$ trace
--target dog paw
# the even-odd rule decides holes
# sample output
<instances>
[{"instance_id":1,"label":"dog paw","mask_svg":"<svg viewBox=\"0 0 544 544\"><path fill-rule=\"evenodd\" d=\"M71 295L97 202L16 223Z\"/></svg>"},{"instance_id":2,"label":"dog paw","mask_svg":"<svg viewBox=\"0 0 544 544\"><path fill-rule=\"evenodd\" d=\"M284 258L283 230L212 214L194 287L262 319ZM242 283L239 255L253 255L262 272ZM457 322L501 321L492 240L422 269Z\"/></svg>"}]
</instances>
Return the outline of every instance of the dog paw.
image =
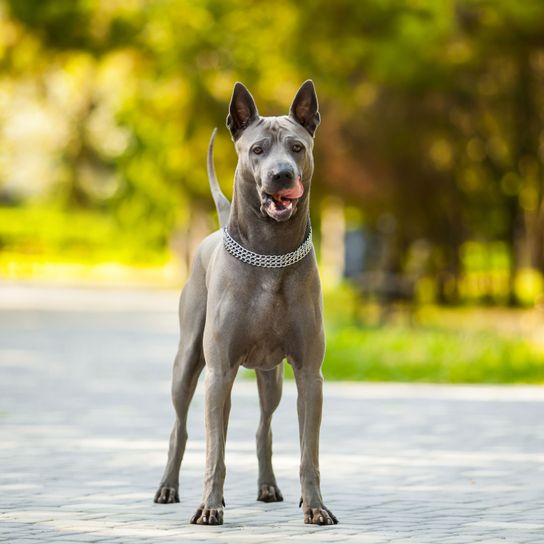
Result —
<instances>
[{"instance_id":1,"label":"dog paw","mask_svg":"<svg viewBox=\"0 0 544 544\"><path fill-rule=\"evenodd\" d=\"M281 492L277 486L278 485L270 485L264 484L260 486L258 494L257 501L267 502L279 502L283 501L283 497Z\"/></svg>"},{"instance_id":2,"label":"dog paw","mask_svg":"<svg viewBox=\"0 0 544 544\"><path fill-rule=\"evenodd\" d=\"M154 502L157 503L162 504L179 503L180 501L177 487L161 486L156 493L154 498Z\"/></svg>"},{"instance_id":3,"label":"dog paw","mask_svg":"<svg viewBox=\"0 0 544 544\"><path fill-rule=\"evenodd\" d=\"M190 521L191 524L206 525L223 525L223 508L219 507L215 508L209 508L202 504L198 508L195 513L192 517Z\"/></svg>"},{"instance_id":4,"label":"dog paw","mask_svg":"<svg viewBox=\"0 0 544 544\"><path fill-rule=\"evenodd\" d=\"M304 513L304 524L329 525L333 525L338 523L338 520L331 511L324 506L316 508L305 508Z\"/></svg>"}]
</instances>

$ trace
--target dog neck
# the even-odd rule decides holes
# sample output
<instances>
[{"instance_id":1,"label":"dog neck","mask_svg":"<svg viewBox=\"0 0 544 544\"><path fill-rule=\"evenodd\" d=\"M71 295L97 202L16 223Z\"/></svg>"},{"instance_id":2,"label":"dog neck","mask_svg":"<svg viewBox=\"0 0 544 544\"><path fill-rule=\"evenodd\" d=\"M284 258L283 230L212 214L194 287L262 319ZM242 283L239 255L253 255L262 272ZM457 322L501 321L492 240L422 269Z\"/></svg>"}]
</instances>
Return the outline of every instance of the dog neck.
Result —
<instances>
[{"instance_id":1,"label":"dog neck","mask_svg":"<svg viewBox=\"0 0 544 544\"><path fill-rule=\"evenodd\" d=\"M297 203L297 211L288 221L278 222L267 215L263 215L260 209L260 202L255 183L251 183L246 180L242 180L237 169L235 176L234 190L230 215L228 226L228 230L232 237L248 250L264 255L277 255L289 253L295 250L303 243L307 236L310 222L309 215L309 188Z\"/></svg>"}]
</instances>

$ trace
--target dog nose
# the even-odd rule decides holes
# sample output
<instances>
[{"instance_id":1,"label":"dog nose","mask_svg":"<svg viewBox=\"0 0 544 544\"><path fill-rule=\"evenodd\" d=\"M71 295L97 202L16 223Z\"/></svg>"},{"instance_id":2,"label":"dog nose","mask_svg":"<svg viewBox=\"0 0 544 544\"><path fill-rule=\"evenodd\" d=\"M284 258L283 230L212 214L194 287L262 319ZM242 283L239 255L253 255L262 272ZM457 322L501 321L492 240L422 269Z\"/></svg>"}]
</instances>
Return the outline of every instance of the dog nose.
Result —
<instances>
[{"instance_id":1,"label":"dog nose","mask_svg":"<svg viewBox=\"0 0 544 544\"><path fill-rule=\"evenodd\" d=\"M272 180L277 182L282 181L291 181L293 180L295 176L293 170L290 168L285 168L273 174L272 179Z\"/></svg>"}]
</instances>

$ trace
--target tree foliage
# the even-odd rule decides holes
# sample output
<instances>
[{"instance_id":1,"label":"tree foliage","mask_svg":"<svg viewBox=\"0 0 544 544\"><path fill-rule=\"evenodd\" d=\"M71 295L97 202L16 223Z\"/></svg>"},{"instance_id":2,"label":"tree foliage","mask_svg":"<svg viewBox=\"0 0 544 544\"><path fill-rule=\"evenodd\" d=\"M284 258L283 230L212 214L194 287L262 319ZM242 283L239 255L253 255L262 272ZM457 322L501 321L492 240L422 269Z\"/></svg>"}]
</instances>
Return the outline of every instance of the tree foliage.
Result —
<instances>
[{"instance_id":1,"label":"tree foliage","mask_svg":"<svg viewBox=\"0 0 544 544\"><path fill-rule=\"evenodd\" d=\"M7 200L46 199L60 206L104 210L126 228L136 229L143 243L164 247L175 228L190 221L194 211L211 209L204 167L205 150L212 127L223 124L232 84L240 79L253 91L263 115L285 111L300 82L310 76L316 81L324 121L318 133L314 207L318 214L321 199L331 194L342 197L348 205L359 209L366 225L372 227L386 212L396 217L399 249L405 253L414 241L423 238L433 243L436 267L455 279L462 272L462 254L470 240L504 244L509 255L511 288L518 268L530 266L544 271L543 135L544 105L544 3L537 0L371 0L365 1L283 0L265 4L243 0L55 0L6 0L0 5L1 141L8 141L25 107L42 119L43 140L37 139L43 183L31 191L19 190L27 182L18 169L13 141L0 162L0 190ZM218 171L228 194L235 158L225 130L217 145Z\"/></svg>"}]
</instances>

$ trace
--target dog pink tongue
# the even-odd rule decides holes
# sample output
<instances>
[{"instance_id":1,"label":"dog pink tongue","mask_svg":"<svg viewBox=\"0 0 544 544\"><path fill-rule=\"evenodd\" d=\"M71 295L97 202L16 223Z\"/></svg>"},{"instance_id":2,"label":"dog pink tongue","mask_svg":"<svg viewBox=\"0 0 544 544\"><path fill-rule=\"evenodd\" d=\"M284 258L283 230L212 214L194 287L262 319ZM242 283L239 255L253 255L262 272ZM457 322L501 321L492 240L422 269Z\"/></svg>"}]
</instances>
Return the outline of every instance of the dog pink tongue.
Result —
<instances>
[{"instance_id":1,"label":"dog pink tongue","mask_svg":"<svg viewBox=\"0 0 544 544\"><path fill-rule=\"evenodd\" d=\"M304 192L304 188L301 182L300 175L296 180L295 186L291 188L282 190L273 195L274 199L282 201L286 200L297 199L301 197Z\"/></svg>"}]
</instances>

